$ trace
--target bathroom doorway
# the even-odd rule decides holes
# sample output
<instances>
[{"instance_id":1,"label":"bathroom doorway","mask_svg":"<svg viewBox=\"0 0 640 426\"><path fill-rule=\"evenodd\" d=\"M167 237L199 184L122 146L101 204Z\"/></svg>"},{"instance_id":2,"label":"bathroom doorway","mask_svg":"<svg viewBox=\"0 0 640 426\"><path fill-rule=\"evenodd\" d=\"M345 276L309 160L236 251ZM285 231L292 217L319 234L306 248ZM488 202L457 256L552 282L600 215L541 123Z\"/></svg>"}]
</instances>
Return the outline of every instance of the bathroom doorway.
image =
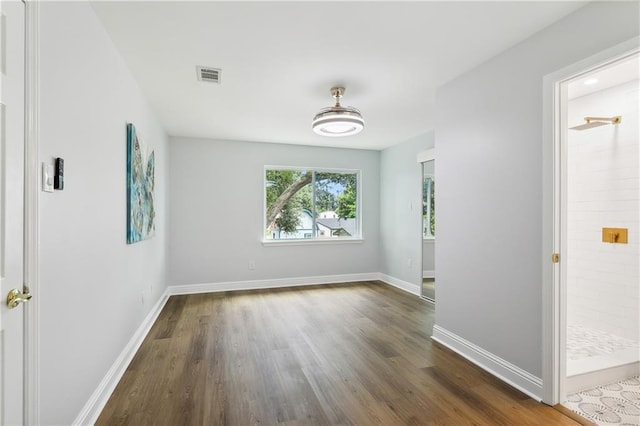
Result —
<instances>
[{"instance_id":1,"label":"bathroom doorway","mask_svg":"<svg viewBox=\"0 0 640 426\"><path fill-rule=\"evenodd\" d=\"M560 221L560 264L561 324L561 403L597 424L640 424L640 409L637 404L640 393L640 246L640 158L639 143L640 137L639 84L640 56L637 52L561 83L560 113L563 117L561 134Z\"/></svg>"},{"instance_id":2,"label":"bathroom doorway","mask_svg":"<svg viewBox=\"0 0 640 426\"><path fill-rule=\"evenodd\" d=\"M422 158L422 218L422 274L421 297L428 301L435 303L436 297L435 255L435 220L436 215L435 184L435 155L434 150L428 150L428 155Z\"/></svg>"}]
</instances>

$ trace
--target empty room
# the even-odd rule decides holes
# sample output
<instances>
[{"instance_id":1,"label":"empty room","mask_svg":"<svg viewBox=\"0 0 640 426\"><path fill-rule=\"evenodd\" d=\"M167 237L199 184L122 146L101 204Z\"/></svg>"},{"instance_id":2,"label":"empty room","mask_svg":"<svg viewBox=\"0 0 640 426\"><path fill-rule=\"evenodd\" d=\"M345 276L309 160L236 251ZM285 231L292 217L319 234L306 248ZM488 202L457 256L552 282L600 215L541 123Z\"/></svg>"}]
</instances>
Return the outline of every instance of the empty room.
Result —
<instances>
[{"instance_id":1,"label":"empty room","mask_svg":"<svg viewBox=\"0 0 640 426\"><path fill-rule=\"evenodd\" d=\"M0 281L3 300L0 318L0 425L347 425L509 425L640 424L640 153L639 149L640 1L280 1L1 1L0 110Z\"/></svg>"}]
</instances>

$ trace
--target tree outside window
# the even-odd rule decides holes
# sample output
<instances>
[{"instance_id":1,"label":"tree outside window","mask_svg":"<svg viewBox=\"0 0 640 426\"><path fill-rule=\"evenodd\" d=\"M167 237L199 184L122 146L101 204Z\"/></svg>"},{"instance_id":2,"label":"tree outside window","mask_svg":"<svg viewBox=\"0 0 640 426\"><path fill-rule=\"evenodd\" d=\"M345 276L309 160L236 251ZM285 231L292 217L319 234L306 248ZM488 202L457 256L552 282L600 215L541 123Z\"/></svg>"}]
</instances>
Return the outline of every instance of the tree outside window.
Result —
<instances>
[{"instance_id":1,"label":"tree outside window","mask_svg":"<svg viewBox=\"0 0 640 426\"><path fill-rule=\"evenodd\" d=\"M265 168L265 240L346 238L360 237L358 210L358 171L335 171Z\"/></svg>"},{"instance_id":2,"label":"tree outside window","mask_svg":"<svg viewBox=\"0 0 640 426\"><path fill-rule=\"evenodd\" d=\"M423 178L423 238L435 238L435 183L432 177L428 176Z\"/></svg>"}]
</instances>

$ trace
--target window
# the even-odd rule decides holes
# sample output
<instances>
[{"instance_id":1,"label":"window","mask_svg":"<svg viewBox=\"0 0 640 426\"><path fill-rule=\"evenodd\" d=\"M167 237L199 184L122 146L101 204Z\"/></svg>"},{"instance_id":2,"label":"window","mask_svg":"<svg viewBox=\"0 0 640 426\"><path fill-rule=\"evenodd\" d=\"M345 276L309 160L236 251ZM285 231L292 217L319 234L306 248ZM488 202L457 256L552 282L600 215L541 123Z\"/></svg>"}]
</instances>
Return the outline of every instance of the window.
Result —
<instances>
[{"instance_id":1,"label":"window","mask_svg":"<svg viewBox=\"0 0 640 426\"><path fill-rule=\"evenodd\" d=\"M423 238L428 239L435 238L435 183L432 176L425 176L423 180Z\"/></svg>"},{"instance_id":2,"label":"window","mask_svg":"<svg viewBox=\"0 0 640 426\"><path fill-rule=\"evenodd\" d=\"M317 170L271 167L265 167L265 210L264 214L265 240L332 240L350 238L360 238L359 205L359 171L349 170Z\"/></svg>"}]
</instances>

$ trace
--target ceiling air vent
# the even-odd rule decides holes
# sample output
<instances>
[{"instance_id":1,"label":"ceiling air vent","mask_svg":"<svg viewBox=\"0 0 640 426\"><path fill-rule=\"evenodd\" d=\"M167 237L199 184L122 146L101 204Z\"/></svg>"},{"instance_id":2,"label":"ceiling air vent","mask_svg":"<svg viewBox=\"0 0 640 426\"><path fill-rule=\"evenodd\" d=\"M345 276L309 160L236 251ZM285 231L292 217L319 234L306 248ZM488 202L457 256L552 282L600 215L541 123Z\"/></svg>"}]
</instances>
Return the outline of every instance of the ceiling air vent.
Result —
<instances>
[{"instance_id":1,"label":"ceiling air vent","mask_svg":"<svg viewBox=\"0 0 640 426\"><path fill-rule=\"evenodd\" d=\"M209 67L197 66L197 72L198 80L201 81L216 83L220 83L221 77L221 69L218 69Z\"/></svg>"}]
</instances>

